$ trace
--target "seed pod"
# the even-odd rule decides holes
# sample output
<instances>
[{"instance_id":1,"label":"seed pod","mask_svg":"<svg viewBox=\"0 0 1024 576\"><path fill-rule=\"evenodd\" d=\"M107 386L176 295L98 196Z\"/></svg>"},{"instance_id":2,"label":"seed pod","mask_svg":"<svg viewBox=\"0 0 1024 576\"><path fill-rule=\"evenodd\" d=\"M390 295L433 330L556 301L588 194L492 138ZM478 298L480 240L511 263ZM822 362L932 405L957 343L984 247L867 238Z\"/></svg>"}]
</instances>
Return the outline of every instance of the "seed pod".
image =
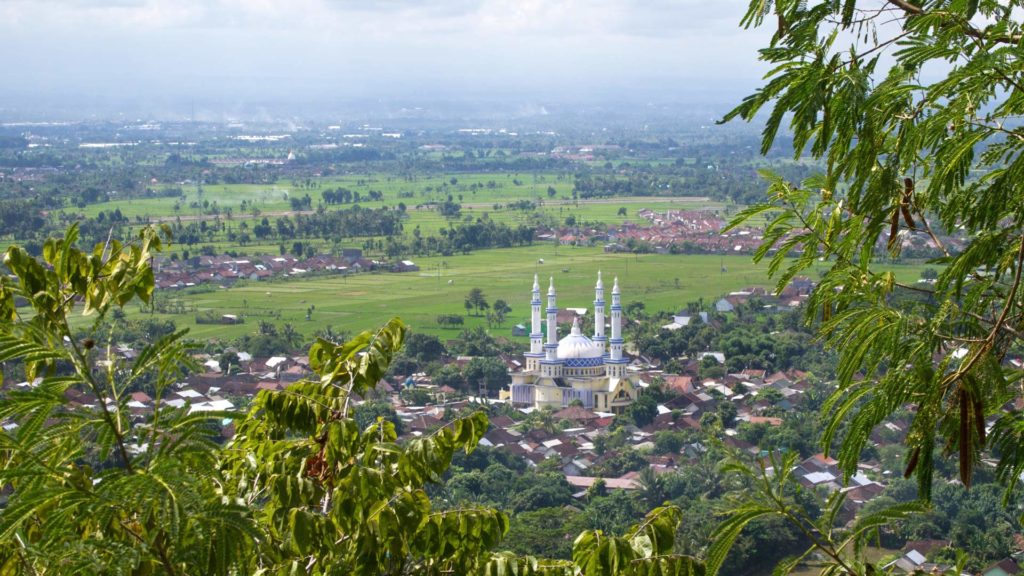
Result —
<instances>
[{"instance_id":1,"label":"seed pod","mask_svg":"<svg viewBox=\"0 0 1024 576\"><path fill-rule=\"evenodd\" d=\"M893 212L891 217L889 237L887 245L887 249L891 251L894 249L897 243L897 236L899 224L899 211L897 210Z\"/></svg>"},{"instance_id":2,"label":"seed pod","mask_svg":"<svg viewBox=\"0 0 1024 576\"><path fill-rule=\"evenodd\" d=\"M914 191L914 181L910 178L904 178L904 190L900 205L900 210L907 226L912 230L916 229L916 225L911 215L910 208Z\"/></svg>"},{"instance_id":3,"label":"seed pod","mask_svg":"<svg viewBox=\"0 0 1024 576\"><path fill-rule=\"evenodd\" d=\"M911 455L904 473L904 478L909 478L913 473L917 466L920 454L920 448L916 447L912 450Z\"/></svg>"},{"instance_id":4,"label":"seed pod","mask_svg":"<svg viewBox=\"0 0 1024 576\"><path fill-rule=\"evenodd\" d=\"M971 483L972 447L972 440L970 436L970 397L966 390L962 389L959 392L960 423L959 450L959 469L961 481L965 487L969 488Z\"/></svg>"},{"instance_id":5,"label":"seed pod","mask_svg":"<svg viewBox=\"0 0 1024 576\"><path fill-rule=\"evenodd\" d=\"M907 226L912 230L916 230L916 225L907 206L901 204L900 211Z\"/></svg>"}]
</instances>

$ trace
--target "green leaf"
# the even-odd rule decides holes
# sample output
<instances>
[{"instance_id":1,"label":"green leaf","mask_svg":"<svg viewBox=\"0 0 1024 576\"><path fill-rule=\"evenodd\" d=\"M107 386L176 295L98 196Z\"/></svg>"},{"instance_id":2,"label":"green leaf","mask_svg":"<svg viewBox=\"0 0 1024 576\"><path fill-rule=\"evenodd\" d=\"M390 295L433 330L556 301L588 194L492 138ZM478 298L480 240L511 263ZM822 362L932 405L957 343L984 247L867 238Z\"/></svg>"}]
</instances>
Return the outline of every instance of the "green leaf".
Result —
<instances>
[{"instance_id":1,"label":"green leaf","mask_svg":"<svg viewBox=\"0 0 1024 576\"><path fill-rule=\"evenodd\" d=\"M771 514L772 509L751 506L746 508L734 511L728 518L717 527L711 536L712 540L707 552L706 563L706 571L709 576L717 575L728 554L730 549L744 527L755 519Z\"/></svg>"}]
</instances>

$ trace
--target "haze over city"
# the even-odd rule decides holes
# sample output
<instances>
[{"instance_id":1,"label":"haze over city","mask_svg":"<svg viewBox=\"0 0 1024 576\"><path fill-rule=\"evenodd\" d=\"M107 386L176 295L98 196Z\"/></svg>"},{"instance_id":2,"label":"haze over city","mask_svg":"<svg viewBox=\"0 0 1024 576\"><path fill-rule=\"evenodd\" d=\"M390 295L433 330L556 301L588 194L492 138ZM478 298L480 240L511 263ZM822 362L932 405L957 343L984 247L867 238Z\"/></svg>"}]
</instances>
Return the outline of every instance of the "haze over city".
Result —
<instances>
[{"instance_id":1,"label":"haze over city","mask_svg":"<svg viewBox=\"0 0 1024 576\"><path fill-rule=\"evenodd\" d=\"M551 112L561 105L639 104L704 105L720 113L755 86L766 68L756 62L756 49L766 41L767 30L743 31L737 24L745 3L741 0L706 2L696 0L643 2L635 0L563 1L458 0L424 3L401 0L368 3L351 1L305 0L294 2L131 0L12 0L0 3L0 65L5 71L5 89L0 95L0 115L7 119L81 116L110 117L122 114L172 119L277 116L328 116L344 111L392 113L406 106L519 116Z\"/></svg>"}]
</instances>

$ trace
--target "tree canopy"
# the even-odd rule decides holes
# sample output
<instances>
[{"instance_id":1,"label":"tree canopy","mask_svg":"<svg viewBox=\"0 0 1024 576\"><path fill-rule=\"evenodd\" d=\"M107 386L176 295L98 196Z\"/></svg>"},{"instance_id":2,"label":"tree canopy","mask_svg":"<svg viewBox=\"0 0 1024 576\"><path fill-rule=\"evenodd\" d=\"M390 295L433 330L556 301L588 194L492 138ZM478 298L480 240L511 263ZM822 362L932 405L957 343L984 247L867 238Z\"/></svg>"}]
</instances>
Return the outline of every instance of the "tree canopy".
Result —
<instances>
[{"instance_id":1,"label":"tree canopy","mask_svg":"<svg viewBox=\"0 0 1024 576\"><path fill-rule=\"evenodd\" d=\"M144 228L136 245L111 241L87 252L77 249L77 226L71 226L64 238L48 240L43 247L45 265L16 246L8 247L3 261L14 277L0 276L0 362L22 365L28 385L4 391L0 409L0 480L7 501L0 511L0 572L7 574L468 574L703 575L702 562L674 552L680 509L669 506L657 508L620 536L596 530L583 531L572 544L572 560L549 561L496 551L510 524L505 512L481 506L435 509L424 488L439 482L457 452L472 453L489 427L486 414L479 411L455 420L432 433L399 443L392 412L369 404L357 410L353 399L376 387L406 339L408 330L398 318L340 344L319 337L308 352L314 376L281 390L260 390L247 413L190 412L161 401L181 375L194 365L182 331L165 335L144 348L131 364L98 354L104 342L96 331L109 311L137 297L148 302L155 290L150 256L161 248L161 235ZM153 412L139 419L129 408L132 386L142 379L153 385ZM78 311L95 320L86 337L70 329L69 316ZM217 445L217 421L234 419L235 433L226 447ZM85 393L95 398L93 404L71 402Z\"/></svg>"},{"instance_id":2,"label":"tree canopy","mask_svg":"<svg viewBox=\"0 0 1024 576\"><path fill-rule=\"evenodd\" d=\"M1019 392L1020 373L1004 366L1007 354L1019 345L1024 323L1021 277L1024 261L1024 129L1018 119L1024 110L1024 69L1021 65L1021 3L991 0L915 0L855 1L752 0L742 22L745 27L772 26L776 31L760 55L773 67L764 85L724 117L754 120L766 108L762 153L776 147L784 122L791 132L794 158L808 155L822 165L822 173L796 183L766 171L768 201L742 211L733 226L761 213L769 218L758 259L768 259L780 288L819 260L829 263L807 306L808 320L820 321L820 334L839 354L839 389L824 409L831 419L822 444L842 440L838 455L846 474L852 473L871 430L899 407L913 406L905 474L917 476L922 496L929 497L936 454L957 458L961 481L968 486L984 450L993 450L999 457L998 474L1010 488L1024 470L1024 416L1001 408ZM905 284L876 266L880 259L897 257L911 238L921 238L942 256L932 261L942 268L934 284Z\"/></svg>"}]
</instances>

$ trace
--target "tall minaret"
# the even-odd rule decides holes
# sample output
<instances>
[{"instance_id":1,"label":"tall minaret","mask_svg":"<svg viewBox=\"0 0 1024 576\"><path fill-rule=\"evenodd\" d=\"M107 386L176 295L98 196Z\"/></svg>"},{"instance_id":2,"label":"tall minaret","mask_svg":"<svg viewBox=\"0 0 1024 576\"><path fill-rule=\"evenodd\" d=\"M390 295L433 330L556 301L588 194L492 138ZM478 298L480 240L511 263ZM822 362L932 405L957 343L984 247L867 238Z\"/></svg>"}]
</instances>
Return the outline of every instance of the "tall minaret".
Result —
<instances>
[{"instance_id":1,"label":"tall minaret","mask_svg":"<svg viewBox=\"0 0 1024 576\"><path fill-rule=\"evenodd\" d=\"M593 340L600 348L603 355L607 354L606 350L605 323L605 307L603 283L600 270L595 288L594 315L594 333Z\"/></svg>"},{"instance_id":2,"label":"tall minaret","mask_svg":"<svg viewBox=\"0 0 1024 576\"><path fill-rule=\"evenodd\" d=\"M558 335L556 293L553 281L553 277L551 277L548 293L547 320L547 342L544 347L546 355L545 360L547 362L553 363L557 362Z\"/></svg>"},{"instance_id":3,"label":"tall minaret","mask_svg":"<svg viewBox=\"0 0 1024 576\"><path fill-rule=\"evenodd\" d=\"M541 321L541 310L542 304L537 274L535 276L532 291L532 298L531 302L532 310L531 319L530 352L526 355L527 371L538 371L540 359L544 357L543 342L543 335Z\"/></svg>"},{"instance_id":4,"label":"tall minaret","mask_svg":"<svg viewBox=\"0 0 1024 576\"><path fill-rule=\"evenodd\" d=\"M626 360L622 358L623 341L621 334L622 308L620 298L620 291L617 276L614 282L612 293L611 318L611 337L609 341L610 349L608 376L621 378L625 377L625 368Z\"/></svg>"}]
</instances>

